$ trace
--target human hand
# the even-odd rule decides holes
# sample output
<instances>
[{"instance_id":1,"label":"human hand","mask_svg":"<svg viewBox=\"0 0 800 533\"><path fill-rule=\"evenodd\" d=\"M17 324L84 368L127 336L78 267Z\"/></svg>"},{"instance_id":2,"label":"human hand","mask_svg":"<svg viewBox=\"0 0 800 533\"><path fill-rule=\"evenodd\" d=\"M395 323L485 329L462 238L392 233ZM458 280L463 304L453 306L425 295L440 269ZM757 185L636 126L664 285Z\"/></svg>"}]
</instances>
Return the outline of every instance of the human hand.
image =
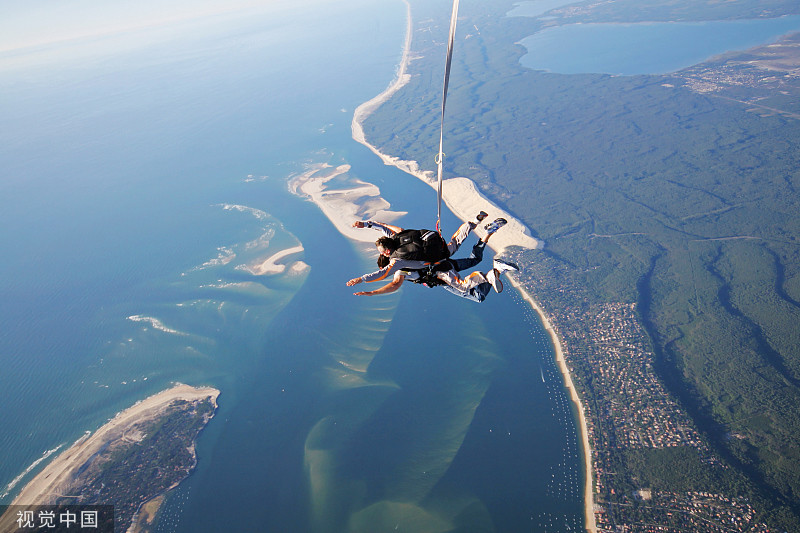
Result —
<instances>
[{"instance_id":1,"label":"human hand","mask_svg":"<svg viewBox=\"0 0 800 533\"><path fill-rule=\"evenodd\" d=\"M362 282L362 280L359 276L359 278L354 278L346 282L346 286L352 286Z\"/></svg>"},{"instance_id":2,"label":"human hand","mask_svg":"<svg viewBox=\"0 0 800 533\"><path fill-rule=\"evenodd\" d=\"M356 221L354 222L353 222L352 226L356 228L363 228L365 225L363 221Z\"/></svg>"}]
</instances>

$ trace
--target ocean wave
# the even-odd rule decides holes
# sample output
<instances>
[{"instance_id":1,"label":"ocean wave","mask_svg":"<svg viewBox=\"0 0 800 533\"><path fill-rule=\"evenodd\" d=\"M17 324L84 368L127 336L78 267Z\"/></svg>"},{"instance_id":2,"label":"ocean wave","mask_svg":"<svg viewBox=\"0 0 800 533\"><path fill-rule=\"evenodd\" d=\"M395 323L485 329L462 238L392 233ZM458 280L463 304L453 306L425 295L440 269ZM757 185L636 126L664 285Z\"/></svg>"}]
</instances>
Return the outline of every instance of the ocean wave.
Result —
<instances>
[{"instance_id":1,"label":"ocean wave","mask_svg":"<svg viewBox=\"0 0 800 533\"><path fill-rule=\"evenodd\" d=\"M246 281L244 282L223 282L201 285L200 289L217 289L233 291L243 294L248 294L261 297L269 296L275 291L259 283ZM225 304L225 302L221 302L220 307Z\"/></svg>"},{"instance_id":2,"label":"ocean wave","mask_svg":"<svg viewBox=\"0 0 800 533\"><path fill-rule=\"evenodd\" d=\"M273 254L267 258L261 258L247 265L240 265L235 268L244 270L254 275L263 275L280 274L284 272L289 268L287 264L281 263L288 257L305 251L302 245L298 245L278 252ZM300 272L305 271L301 267Z\"/></svg>"},{"instance_id":3,"label":"ocean wave","mask_svg":"<svg viewBox=\"0 0 800 533\"><path fill-rule=\"evenodd\" d=\"M52 449L45 451L41 457L36 460L20 474L16 477L7 485L2 494L0 494L0 498L5 498L16 486L21 480L40 464L65 445L63 443Z\"/></svg>"},{"instance_id":4,"label":"ocean wave","mask_svg":"<svg viewBox=\"0 0 800 533\"><path fill-rule=\"evenodd\" d=\"M273 224L267 224L263 233L256 238L243 244L241 243L230 246L222 246L217 248L218 253L217 256L191 269L182 275L212 268L229 265L238 257L239 253L243 253L256 251L268 248L276 233L276 229ZM263 211L257 209L239 205L227 204L218 204L227 210L234 210L253 214L258 220L266 220L270 218L269 214Z\"/></svg>"}]
</instances>

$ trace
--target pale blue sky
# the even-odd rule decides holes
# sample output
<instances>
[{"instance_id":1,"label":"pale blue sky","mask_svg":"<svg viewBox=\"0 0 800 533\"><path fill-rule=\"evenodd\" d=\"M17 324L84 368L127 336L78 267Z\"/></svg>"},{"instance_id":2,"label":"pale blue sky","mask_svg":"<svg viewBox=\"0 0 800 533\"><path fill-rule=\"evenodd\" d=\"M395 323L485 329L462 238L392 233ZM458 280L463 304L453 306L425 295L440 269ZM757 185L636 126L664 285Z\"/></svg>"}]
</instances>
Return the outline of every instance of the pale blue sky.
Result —
<instances>
[{"instance_id":1,"label":"pale blue sky","mask_svg":"<svg viewBox=\"0 0 800 533\"><path fill-rule=\"evenodd\" d=\"M292 11L301 16L306 11L316 9L324 0L129 0L119 1L97 0L1 0L0 5L0 72L10 74L18 68L60 66L83 64L88 60L103 58L180 38L203 38L210 33L224 31L232 22L257 14L274 13L279 20L279 12Z\"/></svg>"},{"instance_id":2,"label":"pale blue sky","mask_svg":"<svg viewBox=\"0 0 800 533\"><path fill-rule=\"evenodd\" d=\"M230 14L235 12L266 7L296 7L299 2L290 0L142 0L128 1L82 0L4 0L0 4L0 54L23 51L28 48L107 36L135 31L163 28L194 20L201 20L209 16Z\"/></svg>"}]
</instances>

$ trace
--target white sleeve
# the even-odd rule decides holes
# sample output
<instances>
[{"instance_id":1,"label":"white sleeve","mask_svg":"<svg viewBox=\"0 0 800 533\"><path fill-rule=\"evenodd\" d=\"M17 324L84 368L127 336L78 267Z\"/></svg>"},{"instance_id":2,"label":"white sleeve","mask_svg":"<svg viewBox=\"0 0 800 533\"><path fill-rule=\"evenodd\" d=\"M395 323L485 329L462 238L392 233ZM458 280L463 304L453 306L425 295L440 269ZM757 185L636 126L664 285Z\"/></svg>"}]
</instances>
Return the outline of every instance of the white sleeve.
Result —
<instances>
[{"instance_id":1,"label":"white sleeve","mask_svg":"<svg viewBox=\"0 0 800 533\"><path fill-rule=\"evenodd\" d=\"M392 259L387 267L375 272L361 276L362 282L371 282L380 281L394 276L395 273L401 270L415 270L423 268L429 263L422 261L396 259Z\"/></svg>"},{"instance_id":2,"label":"white sleeve","mask_svg":"<svg viewBox=\"0 0 800 533\"><path fill-rule=\"evenodd\" d=\"M390 229L381 223L373 221L365 221L365 227L369 228L376 229L382 232L384 236L391 237L395 235L395 232Z\"/></svg>"}]
</instances>

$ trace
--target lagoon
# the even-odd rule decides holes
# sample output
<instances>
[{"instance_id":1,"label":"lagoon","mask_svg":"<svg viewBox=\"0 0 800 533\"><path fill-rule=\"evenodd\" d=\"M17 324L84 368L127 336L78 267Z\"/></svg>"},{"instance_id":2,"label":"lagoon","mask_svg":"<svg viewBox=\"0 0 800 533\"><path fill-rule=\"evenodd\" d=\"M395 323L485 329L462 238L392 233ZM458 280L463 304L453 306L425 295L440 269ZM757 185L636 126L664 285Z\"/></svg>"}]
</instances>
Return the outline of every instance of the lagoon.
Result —
<instances>
[{"instance_id":1,"label":"lagoon","mask_svg":"<svg viewBox=\"0 0 800 533\"><path fill-rule=\"evenodd\" d=\"M528 68L562 74L599 73L627 76L670 73L699 63L730 50L742 50L773 42L783 35L800 30L800 15L768 19L680 23L576 24L549 28L520 40L528 52L519 61Z\"/></svg>"}]
</instances>

